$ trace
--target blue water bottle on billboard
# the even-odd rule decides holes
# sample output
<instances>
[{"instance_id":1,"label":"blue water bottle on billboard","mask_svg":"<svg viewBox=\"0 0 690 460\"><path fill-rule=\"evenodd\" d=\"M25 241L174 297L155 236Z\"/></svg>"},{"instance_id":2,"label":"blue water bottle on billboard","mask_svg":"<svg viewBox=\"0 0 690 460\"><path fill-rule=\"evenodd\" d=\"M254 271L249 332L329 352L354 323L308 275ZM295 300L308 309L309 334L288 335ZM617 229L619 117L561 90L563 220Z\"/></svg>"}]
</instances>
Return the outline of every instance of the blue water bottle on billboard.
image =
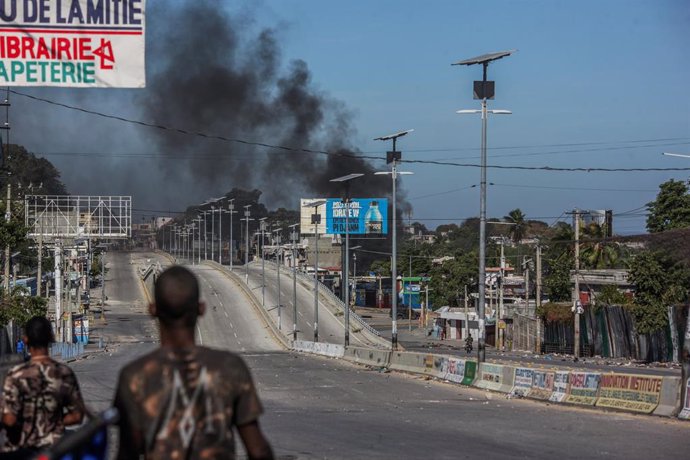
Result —
<instances>
[{"instance_id":1,"label":"blue water bottle on billboard","mask_svg":"<svg viewBox=\"0 0 690 460\"><path fill-rule=\"evenodd\" d=\"M372 201L368 210L365 215L364 225L366 234L381 234L383 230L383 218L381 213L378 207L378 201Z\"/></svg>"}]
</instances>

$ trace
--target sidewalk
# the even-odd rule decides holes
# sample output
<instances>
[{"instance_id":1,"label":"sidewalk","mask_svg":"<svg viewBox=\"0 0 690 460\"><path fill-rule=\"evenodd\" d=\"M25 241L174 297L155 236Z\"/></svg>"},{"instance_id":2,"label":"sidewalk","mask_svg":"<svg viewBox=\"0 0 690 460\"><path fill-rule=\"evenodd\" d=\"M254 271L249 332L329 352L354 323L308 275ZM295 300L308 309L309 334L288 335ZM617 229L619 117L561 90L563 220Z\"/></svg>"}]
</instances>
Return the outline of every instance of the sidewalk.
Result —
<instances>
[{"instance_id":1,"label":"sidewalk","mask_svg":"<svg viewBox=\"0 0 690 460\"><path fill-rule=\"evenodd\" d=\"M681 365L669 363L637 363L626 358L604 358L598 357L582 358L576 363L571 355L555 354L547 354L541 355L524 351L499 351L490 345L486 347L486 358L487 362L512 364L519 363L526 365L540 367L548 367L555 366L573 369L587 369L608 372L628 373L632 372L643 374L668 376L673 375L681 376ZM418 320L412 320L411 325L408 319L398 320L398 341L407 351L428 352L451 355L466 358L470 357L476 358L477 350L475 337L474 350L468 355L464 349L464 341L460 340L440 339L428 334L430 329L420 328ZM382 336L390 340L391 336L391 320L388 309L367 308L357 307L356 312L373 327L379 331Z\"/></svg>"}]
</instances>

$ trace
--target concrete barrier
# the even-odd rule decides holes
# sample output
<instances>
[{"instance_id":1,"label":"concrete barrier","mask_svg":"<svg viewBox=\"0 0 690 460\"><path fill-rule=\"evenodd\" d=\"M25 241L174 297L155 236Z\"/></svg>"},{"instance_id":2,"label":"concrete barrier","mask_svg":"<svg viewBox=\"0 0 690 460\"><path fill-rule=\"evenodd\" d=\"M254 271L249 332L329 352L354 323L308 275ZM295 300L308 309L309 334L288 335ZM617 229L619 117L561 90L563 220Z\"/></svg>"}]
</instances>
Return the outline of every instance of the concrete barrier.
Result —
<instances>
[{"instance_id":1,"label":"concrete barrier","mask_svg":"<svg viewBox=\"0 0 690 460\"><path fill-rule=\"evenodd\" d=\"M678 416L681 419L690 420L690 377L687 380L680 390L682 392L684 392L684 404Z\"/></svg>"},{"instance_id":2,"label":"concrete barrier","mask_svg":"<svg viewBox=\"0 0 690 460\"><path fill-rule=\"evenodd\" d=\"M665 376L663 379L659 403L653 414L655 415L671 417L679 413L680 409L681 381L681 377L669 376Z\"/></svg>"},{"instance_id":3,"label":"concrete barrier","mask_svg":"<svg viewBox=\"0 0 690 460\"><path fill-rule=\"evenodd\" d=\"M550 400L554 390L555 372L551 371L533 370L532 386L529 392L528 397L541 400Z\"/></svg>"},{"instance_id":4,"label":"concrete barrier","mask_svg":"<svg viewBox=\"0 0 690 460\"><path fill-rule=\"evenodd\" d=\"M346 347L345 349L343 358L356 363L377 367L386 367L389 365L391 358L391 352L385 350L371 349L355 347Z\"/></svg>"},{"instance_id":5,"label":"concrete barrier","mask_svg":"<svg viewBox=\"0 0 690 460\"><path fill-rule=\"evenodd\" d=\"M313 352L320 355L325 356L337 358L342 358L344 355L345 348L343 345L327 343L323 342L313 343Z\"/></svg>"},{"instance_id":6,"label":"concrete barrier","mask_svg":"<svg viewBox=\"0 0 690 460\"><path fill-rule=\"evenodd\" d=\"M476 377L476 362L457 358L449 357L443 362L443 366L441 373L441 378L456 383L467 385L471 385L474 381Z\"/></svg>"},{"instance_id":7,"label":"concrete barrier","mask_svg":"<svg viewBox=\"0 0 690 460\"><path fill-rule=\"evenodd\" d=\"M514 378L514 368L510 366L496 364L480 363L479 366L478 376L475 385L480 388L507 393L508 393L512 390Z\"/></svg>"},{"instance_id":8,"label":"concrete barrier","mask_svg":"<svg viewBox=\"0 0 690 460\"><path fill-rule=\"evenodd\" d=\"M526 397L532 389L534 370L535 369L522 367L515 367L513 374L513 385L509 393L514 396Z\"/></svg>"},{"instance_id":9,"label":"concrete barrier","mask_svg":"<svg viewBox=\"0 0 690 460\"><path fill-rule=\"evenodd\" d=\"M606 373L601 375L601 379L599 385L599 393L596 406L623 410L628 411L646 413L652 413L658 405L660 400L663 378L656 376L648 376L629 374Z\"/></svg>"},{"instance_id":10,"label":"concrete barrier","mask_svg":"<svg viewBox=\"0 0 690 460\"><path fill-rule=\"evenodd\" d=\"M572 404L594 406L597 400L600 380L601 378L601 373L581 372L577 372L571 371L569 377L569 390L564 402Z\"/></svg>"},{"instance_id":11,"label":"concrete barrier","mask_svg":"<svg viewBox=\"0 0 690 460\"><path fill-rule=\"evenodd\" d=\"M430 354L409 352L403 352L397 351L391 353L390 364L390 368L396 370L416 373L438 377L442 376L443 367L448 358L443 356Z\"/></svg>"},{"instance_id":12,"label":"concrete barrier","mask_svg":"<svg viewBox=\"0 0 690 460\"><path fill-rule=\"evenodd\" d=\"M555 371L554 374L553 391L548 399L552 402L564 402L569 393L570 388L569 384L570 372L568 371Z\"/></svg>"}]
</instances>

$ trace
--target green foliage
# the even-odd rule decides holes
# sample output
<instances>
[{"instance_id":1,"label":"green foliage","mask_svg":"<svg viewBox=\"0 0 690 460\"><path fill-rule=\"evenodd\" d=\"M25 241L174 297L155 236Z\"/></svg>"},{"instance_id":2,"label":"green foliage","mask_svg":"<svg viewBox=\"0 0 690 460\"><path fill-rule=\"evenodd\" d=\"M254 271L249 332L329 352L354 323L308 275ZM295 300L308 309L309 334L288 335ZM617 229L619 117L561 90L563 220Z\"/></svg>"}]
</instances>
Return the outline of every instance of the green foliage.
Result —
<instances>
[{"instance_id":1,"label":"green foliage","mask_svg":"<svg viewBox=\"0 0 690 460\"><path fill-rule=\"evenodd\" d=\"M569 304L565 304L552 302L542 304L535 313L549 323L554 322L559 322L564 323L573 322L574 315Z\"/></svg>"},{"instance_id":2,"label":"green foliage","mask_svg":"<svg viewBox=\"0 0 690 460\"><path fill-rule=\"evenodd\" d=\"M580 246L581 263L583 268L599 269L616 268L621 256L620 246L616 243L607 242L603 240L605 236L605 228L594 222L582 228L581 247Z\"/></svg>"},{"instance_id":3,"label":"green foliage","mask_svg":"<svg viewBox=\"0 0 690 460\"><path fill-rule=\"evenodd\" d=\"M37 297L28 295L28 291L22 287L17 287L12 290L9 296L3 296L0 302L0 325L6 325L11 321L15 321L19 326L23 326L29 319L35 316L45 316L47 312L47 299L42 297Z\"/></svg>"},{"instance_id":4,"label":"green foliage","mask_svg":"<svg viewBox=\"0 0 690 460\"><path fill-rule=\"evenodd\" d=\"M476 252L470 253L455 253L455 259L446 261L442 264L433 267L430 272L431 278L430 287L433 304L438 307L446 305L454 306L458 306L458 298L464 296L464 287L467 286L469 292L473 292L476 288L472 285L476 282L478 261Z\"/></svg>"},{"instance_id":5,"label":"green foliage","mask_svg":"<svg viewBox=\"0 0 690 460\"><path fill-rule=\"evenodd\" d=\"M56 169L52 163L44 158L37 158L34 154L27 151L23 146L10 144L9 149L5 153L9 159L6 165L10 172L10 181L13 187L25 189L31 187L28 193L37 194L67 194L66 186L60 181L60 172ZM6 179L2 178L0 182L3 192L7 183Z\"/></svg>"},{"instance_id":6,"label":"green foliage","mask_svg":"<svg viewBox=\"0 0 690 460\"><path fill-rule=\"evenodd\" d=\"M638 333L648 333L657 331L665 327L668 323L666 310L668 306L687 300L690 281L690 268L674 260L667 254L660 252L643 251L633 258L630 265L630 281L637 287L634 301L629 307L635 319L635 325Z\"/></svg>"},{"instance_id":7,"label":"green foliage","mask_svg":"<svg viewBox=\"0 0 690 460\"><path fill-rule=\"evenodd\" d=\"M688 186L683 182L672 179L660 185L660 189L656 199L648 204L649 212L647 219L647 230L652 233L678 228L690 227L690 194L688 191Z\"/></svg>"},{"instance_id":8,"label":"green foliage","mask_svg":"<svg viewBox=\"0 0 690 460\"><path fill-rule=\"evenodd\" d=\"M512 224L509 231L513 242L518 243L523 239L527 230L528 226L525 217L524 213L518 208L509 212L509 213L505 218L508 222Z\"/></svg>"},{"instance_id":9,"label":"green foliage","mask_svg":"<svg viewBox=\"0 0 690 460\"><path fill-rule=\"evenodd\" d=\"M569 300L572 296L570 276L570 271L573 266L573 258L565 253L562 257L553 259L547 259L546 270L544 278L544 284L545 290L550 300L554 302L565 301Z\"/></svg>"},{"instance_id":10,"label":"green foliage","mask_svg":"<svg viewBox=\"0 0 690 460\"><path fill-rule=\"evenodd\" d=\"M618 287L614 285L607 285L602 287L601 291L598 296L597 294L596 301L597 306L620 306L625 305L630 303L630 299L623 293L619 291Z\"/></svg>"}]
</instances>

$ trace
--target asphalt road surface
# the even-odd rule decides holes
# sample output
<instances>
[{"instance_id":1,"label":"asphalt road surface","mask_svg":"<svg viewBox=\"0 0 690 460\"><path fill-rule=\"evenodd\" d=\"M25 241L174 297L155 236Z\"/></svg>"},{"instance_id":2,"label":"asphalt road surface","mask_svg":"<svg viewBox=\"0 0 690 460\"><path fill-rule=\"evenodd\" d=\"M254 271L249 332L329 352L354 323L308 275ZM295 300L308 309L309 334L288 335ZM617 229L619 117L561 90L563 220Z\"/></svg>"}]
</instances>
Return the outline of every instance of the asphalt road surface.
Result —
<instances>
[{"instance_id":1,"label":"asphalt road surface","mask_svg":"<svg viewBox=\"0 0 690 460\"><path fill-rule=\"evenodd\" d=\"M236 284L221 272L204 265L192 268L200 278L203 296L211 306L206 317L200 321L197 333L204 345L236 351L243 355L252 370L265 410L261 423L279 459L426 458L451 459L466 458L578 458L685 458L690 447L690 424L674 420L573 408L507 398L502 395L394 373L383 373L336 360L293 353L283 350L274 342L255 311ZM129 342L118 344L110 353L101 353L74 365L89 404L103 404L111 396L119 367L125 362L150 348L151 333L143 314L143 297L128 299L132 306L110 315L132 320L118 322L119 331ZM142 296L133 266L122 268L120 281L132 297ZM128 254L110 259L114 265L129 264ZM121 269L113 266L113 276Z\"/></svg>"}]
</instances>

